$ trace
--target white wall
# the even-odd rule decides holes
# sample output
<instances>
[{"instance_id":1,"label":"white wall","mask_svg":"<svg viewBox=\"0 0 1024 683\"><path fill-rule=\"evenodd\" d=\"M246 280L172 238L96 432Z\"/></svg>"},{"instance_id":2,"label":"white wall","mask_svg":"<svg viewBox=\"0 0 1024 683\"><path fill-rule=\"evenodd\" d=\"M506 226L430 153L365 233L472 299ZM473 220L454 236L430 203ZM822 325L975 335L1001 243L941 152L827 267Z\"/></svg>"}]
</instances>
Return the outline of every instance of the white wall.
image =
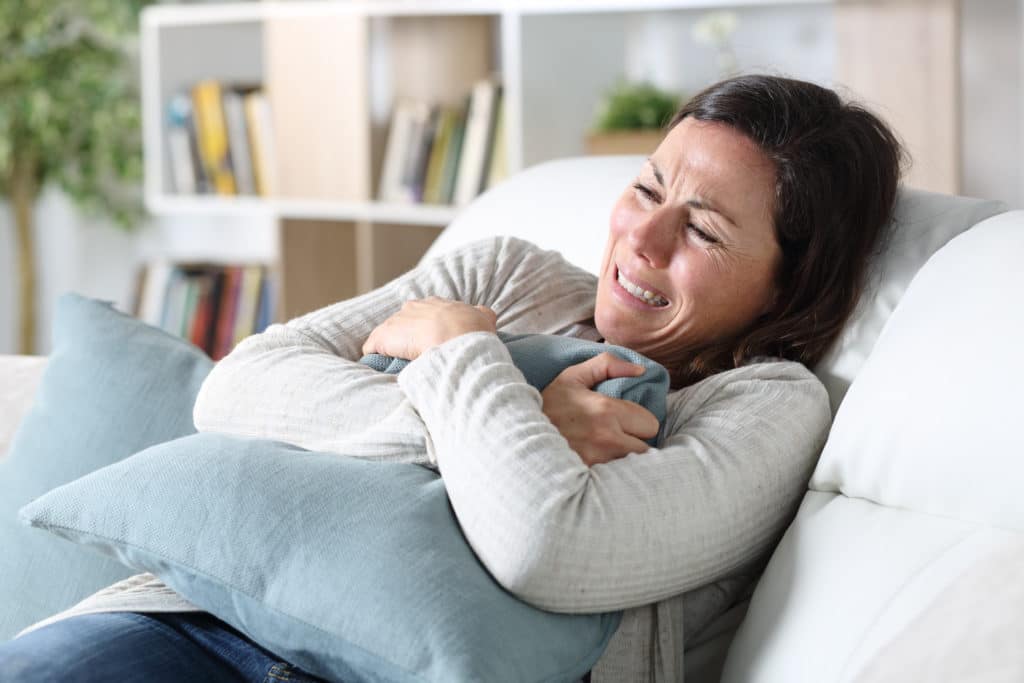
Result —
<instances>
[{"instance_id":1,"label":"white wall","mask_svg":"<svg viewBox=\"0 0 1024 683\"><path fill-rule=\"evenodd\" d=\"M962 0L961 9L962 30L961 34L962 118L962 191L965 195L999 199L1016 208L1024 208L1024 172L1021 160L1024 155L1024 90L1021 46L1023 33L1021 0Z\"/></svg>"},{"instance_id":2,"label":"white wall","mask_svg":"<svg viewBox=\"0 0 1024 683\"><path fill-rule=\"evenodd\" d=\"M737 27L731 40L740 72L757 72L783 75L830 85L835 62L833 13L828 5L762 7L736 9ZM692 10L683 12L655 12L637 15L629 19L627 37L627 76L632 80L650 79L662 88L693 94L721 77L715 49L694 41L692 36L694 25L707 13Z\"/></svg>"}]
</instances>

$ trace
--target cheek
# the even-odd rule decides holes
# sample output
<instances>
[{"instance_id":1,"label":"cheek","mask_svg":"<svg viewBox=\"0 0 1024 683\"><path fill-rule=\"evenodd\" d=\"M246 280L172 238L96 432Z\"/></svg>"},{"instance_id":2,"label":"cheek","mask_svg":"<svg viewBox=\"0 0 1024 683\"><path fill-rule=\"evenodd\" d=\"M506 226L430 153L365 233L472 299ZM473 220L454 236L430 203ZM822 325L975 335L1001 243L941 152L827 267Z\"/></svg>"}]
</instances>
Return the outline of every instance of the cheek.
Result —
<instances>
[{"instance_id":1,"label":"cheek","mask_svg":"<svg viewBox=\"0 0 1024 683\"><path fill-rule=\"evenodd\" d=\"M633 223L635 211L630 208L625 199L620 199L613 208L610 218L610 237L620 238L628 234L629 226Z\"/></svg>"}]
</instances>

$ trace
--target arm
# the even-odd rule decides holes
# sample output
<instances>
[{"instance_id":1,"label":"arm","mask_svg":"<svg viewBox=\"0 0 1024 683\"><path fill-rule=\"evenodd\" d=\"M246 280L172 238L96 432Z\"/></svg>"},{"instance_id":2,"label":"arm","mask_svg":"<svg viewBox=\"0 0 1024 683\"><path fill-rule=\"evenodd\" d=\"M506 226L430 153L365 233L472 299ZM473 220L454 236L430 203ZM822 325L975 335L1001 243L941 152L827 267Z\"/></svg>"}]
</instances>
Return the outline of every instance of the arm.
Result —
<instances>
[{"instance_id":1,"label":"arm","mask_svg":"<svg viewBox=\"0 0 1024 683\"><path fill-rule=\"evenodd\" d=\"M671 396L662 447L587 468L542 412L540 393L523 382L503 345L490 334L476 333L455 338L424 353L404 370L398 380L426 426L451 502L470 544L497 580L511 592L542 608L566 612L604 611L652 603L730 575L768 552L791 519L824 440L830 419L828 399L819 381L803 367L793 363L760 364L720 374Z\"/></svg>"},{"instance_id":2,"label":"arm","mask_svg":"<svg viewBox=\"0 0 1024 683\"><path fill-rule=\"evenodd\" d=\"M305 448L378 458L390 448L399 449L403 459L423 458L423 428L393 376L380 374L358 363L362 345L373 329L401 308L405 300L437 296L489 307L498 314L498 325L513 331L554 332L566 312L583 320L592 310L594 277L564 261L558 253L545 251L523 240L505 237L488 239L465 246L422 265L381 288L350 300L339 302L247 338L215 366L199 391L193 415L197 430L283 440ZM556 280L561 286L547 299L555 304L549 309L536 306L536 291Z\"/></svg>"}]
</instances>

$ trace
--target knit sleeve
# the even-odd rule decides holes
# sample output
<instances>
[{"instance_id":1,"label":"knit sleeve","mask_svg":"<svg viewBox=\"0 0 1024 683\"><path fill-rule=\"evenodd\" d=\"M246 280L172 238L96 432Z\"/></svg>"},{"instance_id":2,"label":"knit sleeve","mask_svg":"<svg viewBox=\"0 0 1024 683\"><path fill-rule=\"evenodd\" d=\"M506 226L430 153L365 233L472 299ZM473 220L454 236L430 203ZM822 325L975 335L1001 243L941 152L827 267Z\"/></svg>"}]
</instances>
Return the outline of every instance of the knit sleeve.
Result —
<instances>
[{"instance_id":1,"label":"knit sleeve","mask_svg":"<svg viewBox=\"0 0 1024 683\"><path fill-rule=\"evenodd\" d=\"M728 576L768 553L792 518L825 438L830 421L828 398L822 384L803 366L788 362L760 363L721 373L671 395L663 439L658 448L588 468L543 413L541 394L524 381L501 342L492 334L471 332L426 351L403 371L398 380L423 421L455 512L471 547L504 588L533 604L553 611L582 612L627 608L659 601Z\"/></svg>"},{"instance_id":2,"label":"knit sleeve","mask_svg":"<svg viewBox=\"0 0 1024 683\"><path fill-rule=\"evenodd\" d=\"M583 320L593 308L593 276L567 263L561 256L520 239L501 237L475 242L428 261L377 290L323 308L281 324L270 325L264 332L248 337L217 364L202 385L192 413L197 430L282 440L309 449L373 458L426 463L422 424L392 375L381 374L359 363L362 344L376 326L398 311L404 301L434 296L490 306L498 313L498 325L510 331L550 332L565 324L565 314ZM543 297L540 282L563 282L558 294Z\"/></svg>"}]
</instances>

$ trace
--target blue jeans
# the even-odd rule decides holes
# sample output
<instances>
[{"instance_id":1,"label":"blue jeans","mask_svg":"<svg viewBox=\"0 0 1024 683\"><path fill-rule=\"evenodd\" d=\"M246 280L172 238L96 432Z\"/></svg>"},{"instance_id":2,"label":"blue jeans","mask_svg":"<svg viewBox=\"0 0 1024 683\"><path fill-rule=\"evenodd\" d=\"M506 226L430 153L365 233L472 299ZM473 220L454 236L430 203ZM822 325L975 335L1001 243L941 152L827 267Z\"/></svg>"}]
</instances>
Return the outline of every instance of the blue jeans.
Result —
<instances>
[{"instance_id":1,"label":"blue jeans","mask_svg":"<svg viewBox=\"0 0 1024 683\"><path fill-rule=\"evenodd\" d=\"M81 615L62 620L0 644L0 682L37 683L59 683L65 681L77 683L121 682L176 683L195 681L205 683L313 683L321 680L283 661L216 617L204 612L153 614L119 612Z\"/></svg>"}]
</instances>

